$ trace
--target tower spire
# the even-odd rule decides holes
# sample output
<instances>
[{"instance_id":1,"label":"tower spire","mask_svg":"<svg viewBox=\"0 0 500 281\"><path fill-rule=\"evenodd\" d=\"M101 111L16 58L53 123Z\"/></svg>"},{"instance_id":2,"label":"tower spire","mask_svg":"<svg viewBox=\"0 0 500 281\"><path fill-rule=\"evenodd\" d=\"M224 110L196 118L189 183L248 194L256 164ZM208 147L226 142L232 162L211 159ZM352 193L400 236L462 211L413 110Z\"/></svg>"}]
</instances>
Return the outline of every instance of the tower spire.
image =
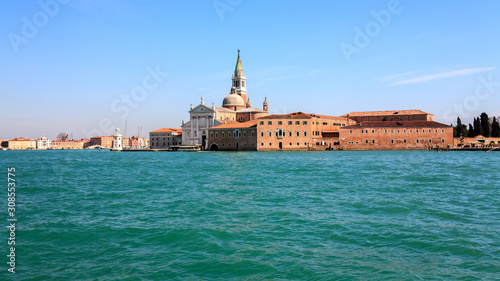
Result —
<instances>
[{"instance_id":1,"label":"tower spire","mask_svg":"<svg viewBox=\"0 0 500 281\"><path fill-rule=\"evenodd\" d=\"M240 50L238 50L238 54L237 61L235 68L235 76L237 76L236 74L239 72L243 73L243 70L240 57Z\"/></svg>"}]
</instances>

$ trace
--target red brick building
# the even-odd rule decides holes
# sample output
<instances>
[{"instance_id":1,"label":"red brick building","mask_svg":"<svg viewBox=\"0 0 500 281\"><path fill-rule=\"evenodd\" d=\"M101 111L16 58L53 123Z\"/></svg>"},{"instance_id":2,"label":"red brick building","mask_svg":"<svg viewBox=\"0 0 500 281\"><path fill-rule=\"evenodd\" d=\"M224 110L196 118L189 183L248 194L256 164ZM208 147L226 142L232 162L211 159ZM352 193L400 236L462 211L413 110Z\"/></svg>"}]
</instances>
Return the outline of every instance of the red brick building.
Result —
<instances>
[{"instance_id":1,"label":"red brick building","mask_svg":"<svg viewBox=\"0 0 500 281\"><path fill-rule=\"evenodd\" d=\"M259 118L259 119L241 123L229 123L220 125L209 129L209 150L257 150L262 151L285 150L314 150L335 149L339 141L339 128L345 126L355 124L355 122L346 118L322 115L308 114L301 112L279 115L271 115Z\"/></svg>"},{"instance_id":2,"label":"red brick building","mask_svg":"<svg viewBox=\"0 0 500 281\"><path fill-rule=\"evenodd\" d=\"M113 136L95 136L90 139L90 145L88 146L93 146L97 145L102 146L102 147L111 149L112 147L113 140Z\"/></svg>"},{"instance_id":3,"label":"red brick building","mask_svg":"<svg viewBox=\"0 0 500 281\"><path fill-rule=\"evenodd\" d=\"M82 139L80 140L67 140L69 141L56 140L52 141L51 145L51 149L82 149L87 148L90 142L88 139Z\"/></svg>"},{"instance_id":4,"label":"red brick building","mask_svg":"<svg viewBox=\"0 0 500 281\"><path fill-rule=\"evenodd\" d=\"M424 149L429 146L434 147L446 148L453 145L453 129L451 126L432 121L366 121L353 125L340 128L340 145L341 149L351 150L381 150L404 149Z\"/></svg>"},{"instance_id":5,"label":"red brick building","mask_svg":"<svg viewBox=\"0 0 500 281\"><path fill-rule=\"evenodd\" d=\"M368 121L433 121L433 115L420 110L394 110L392 111L379 111L357 112L352 112L348 114L341 116L343 117L351 119L358 123Z\"/></svg>"}]
</instances>

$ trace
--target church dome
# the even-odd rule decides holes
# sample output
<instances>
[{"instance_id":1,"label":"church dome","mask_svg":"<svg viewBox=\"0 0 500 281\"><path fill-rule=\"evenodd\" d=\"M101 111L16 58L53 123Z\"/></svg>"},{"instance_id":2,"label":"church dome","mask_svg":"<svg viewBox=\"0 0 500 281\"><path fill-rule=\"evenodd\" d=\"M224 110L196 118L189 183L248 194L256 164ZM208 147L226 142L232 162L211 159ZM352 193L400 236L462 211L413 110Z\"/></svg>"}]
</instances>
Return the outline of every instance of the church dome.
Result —
<instances>
[{"instance_id":1,"label":"church dome","mask_svg":"<svg viewBox=\"0 0 500 281\"><path fill-rule=\"evenodd\" d=\"M242 97L237 94L229 94L224 98L222 106L224 107L235 106L245 106L245 103Z\"/></svg>"},{"instance_id":2,"label":"church dome","mask_svg":"<svg viewBox=\"0 0 500 281\"><path fill-rule=\"evenodd\" d=\"M237 94L236 93L234 85L231 89L231 93L224 98L222 105L224 107L234 107L245 106L245 102L241 96Z\"/></svg>"}]
</instances>

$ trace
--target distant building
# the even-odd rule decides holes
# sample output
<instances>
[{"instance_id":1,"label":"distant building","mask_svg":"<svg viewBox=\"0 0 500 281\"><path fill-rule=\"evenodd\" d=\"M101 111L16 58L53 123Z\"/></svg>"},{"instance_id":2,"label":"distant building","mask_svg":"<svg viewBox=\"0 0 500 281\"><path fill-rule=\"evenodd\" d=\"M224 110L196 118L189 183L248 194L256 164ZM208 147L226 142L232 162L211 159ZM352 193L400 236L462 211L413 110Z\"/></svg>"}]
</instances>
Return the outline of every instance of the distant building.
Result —
<instances>
[{"instance_id":1,"label":"distant building","mask_svg":"<svg viewBox=\"0 0 500 281\"><path fill-rule=\"evenodd\" d=\"M42 150L50 149L51 147L51 140L45 137L40 137L42 138L37 139L37 149Z\"/></svg>"},{"instance_id":2,"label":"distant building","mask_svg":"<svg viewBox=\"0 0 500 281\"><path fill-rule=\"evenodd\" d=\"M264 151L287 150L314 150L335 149L339 144L339 128L356 123L352 120L342 117L329 116L325 115L309 114L301 112L277 115L270 115L254 120L241 123L229 122L210 128L209 146L210 150L253 150Z\"/></svg>"},{"instance_id":3,"label":"distant building","mask_svg":"<svg viewBox=\"0 0 500 281\"><path fill-rule=\"evenodd\" d=\"M454 146L457 147L466 147L464 146L473 147L492 147L499 146L500 144L500 138L498 137L485 137L481 135L479 135L474 137L454 138Z\"/></svg>"},{"instance_id":4,"label":"distant building","mask_svg":"<svg viewBox=\"0 0 500 281\"><path fill-rule=\"evenodd\" d=\"M353 125L340 128L340 145L342 149L353 150L380 150L403 149L423 149L427 147L436 147L445 148L453 145L453 129L451 126L432 121L366 121Z\"/></svg>"},{"instance_id":5,"label":"distant building","mask_svg":"<svg viewBox=\"0 0 500 281\"><path fill-rule=\"evenodd\" d=\"M263 105L263 109L253 108L247 95L246 84L246 77L244 74L238 49L238 56L234 73L232 77L232 86L229 95L225 96L222 102L222 107L215 107L214 103L210 106L205 105L202 96L200 105L193 108L191 104L190 115L190 120L181 126L183 132L182 137L182 145L198 145L208 149L208 129L231 121L235 121L244 122L256 119L268 115L269 105L266 97Z\"/></svg>"},{"instance_id":6,"label":"distant building","mask_svg":"<svg viewBox=\"0 0 500 281\"><path fill-rule=\"evenodd\" d=\"M149 132L150 138L150 149L167 149L173 146L181 145L182 141L182 130L175 128L164 128Z\"/></svg>"},{"instance_id":7,"label":"distant building","mask_svg":"<svg viewBox=\"0 0 500 281\"><path fill-rule=\"evenodd\" d=\"M113 136L95 136L90 139L90 145L88 146L100 146L105 148L110 149L112 148L113 140Z\"/></svg>"},{"instance_id":8,"label":"distant building","mask_svg":"<svg viewBox=\"0 0 500 281\"><path fill-rule=\"evenodd\" d=\"M420 110L394 110L390 111L379 111L357 112L352 112L348 114L342 116L353 120L358 123L368 121L433 121L433 115L429 113L424 112Z\"/></svg>"},{"instance_id":9,"label":"distant building","mask_svg":"<svg viewBox=\"0 0 500 281\"><path fill-rule=\"evenodd\" d=\"M129 148L134 149L143 148L147 148L149 147L149 143L147 138L145 138L137 136L132 136L129 140Z\"/></svg>"},{"instance_id":10,"label":"distant building","mask_svg":"<svg viewBox=\"0 0 500 281\"><path fill-rule=\"evenodd\" d=\"M87 139L83 139L79 140L69 140L65 141L59 140L55 140L51 142L51 149L82 149L86 148L89 144L89 140Z\"/></svg>"},{"instance_id":11,"label":"distant building","mask_svg":"<svg viewBox=\"0 0 500 281\"><path fill-rule=\"evenodd\" d=\"M15 138L11 140L8 140L8 149L15 150L31 150L36 149L36 140L29 138Z\"/></svg>"}]
</instances>

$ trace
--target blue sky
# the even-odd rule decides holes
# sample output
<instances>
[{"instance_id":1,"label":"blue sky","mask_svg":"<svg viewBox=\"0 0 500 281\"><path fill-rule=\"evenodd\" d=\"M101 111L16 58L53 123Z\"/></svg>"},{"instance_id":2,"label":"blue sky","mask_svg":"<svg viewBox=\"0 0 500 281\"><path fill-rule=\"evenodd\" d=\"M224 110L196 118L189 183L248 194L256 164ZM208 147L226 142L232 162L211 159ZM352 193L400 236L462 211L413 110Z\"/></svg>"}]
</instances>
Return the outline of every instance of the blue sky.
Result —
<instances>
[{"instance_id":1,"label":"blue sky","mask_svg":"<svg viewBox=\"0 0 500 281\"><path fill-rule=\"evenodd\" d=\"M231 77L239 48L247 83L248 95L254 107L261 107L265 96L269 99L270 113L286 113L296 111L333 115L340 115L355 111L418 109L435 114L435 121L453 123L459 114L466 123L482 112L500 116L500 30L500 1L419 1L415 0L351 1L256 1L242 0L176 1L72 0L10 1L0 1L0 49L1 72L0 95L0 138L55 136L60 132L72 133L75 139L104 134L108 136L115 127L123 129L128 119L128 135L137 135L140 125L144 137L149 131L164 127L180 127L182 120L188 121L190 104L198 105L202 95L206 103L219 105L230 90Z\"/></svg>"}]
</instances>

